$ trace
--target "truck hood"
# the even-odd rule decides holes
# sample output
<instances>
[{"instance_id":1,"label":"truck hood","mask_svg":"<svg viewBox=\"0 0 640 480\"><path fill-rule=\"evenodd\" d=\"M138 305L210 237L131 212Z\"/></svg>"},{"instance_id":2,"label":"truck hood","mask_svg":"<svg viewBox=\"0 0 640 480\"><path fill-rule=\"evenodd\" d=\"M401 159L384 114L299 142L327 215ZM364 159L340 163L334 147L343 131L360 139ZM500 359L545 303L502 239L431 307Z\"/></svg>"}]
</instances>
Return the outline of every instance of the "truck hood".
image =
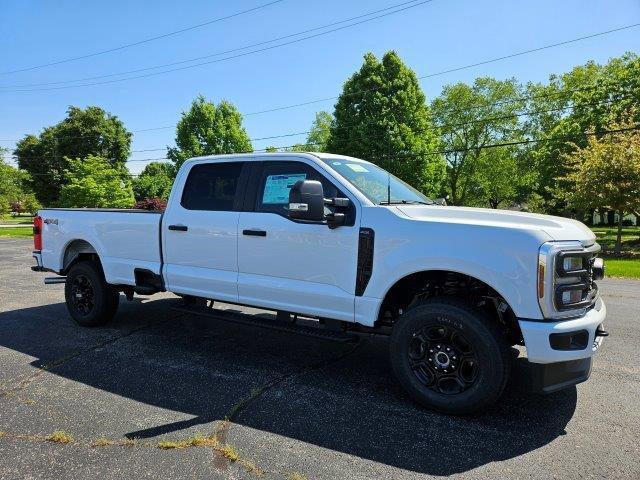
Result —
<instances>
[{"instance_id":1,"label":"truck hood","mask_svg":"<svg viewBox=\"0 0 640 480\"><path fill-rule=\"evenodd\" d=\"M568 240L581 241L585 246L595 243L595 236L592 231L579 221L562 217L494 209L431 205L402 205L395 207L406 216L417 221L441 222L509 228L541 231L547 234L551 240L561 241Z\"/></svg>"}]
</instances>

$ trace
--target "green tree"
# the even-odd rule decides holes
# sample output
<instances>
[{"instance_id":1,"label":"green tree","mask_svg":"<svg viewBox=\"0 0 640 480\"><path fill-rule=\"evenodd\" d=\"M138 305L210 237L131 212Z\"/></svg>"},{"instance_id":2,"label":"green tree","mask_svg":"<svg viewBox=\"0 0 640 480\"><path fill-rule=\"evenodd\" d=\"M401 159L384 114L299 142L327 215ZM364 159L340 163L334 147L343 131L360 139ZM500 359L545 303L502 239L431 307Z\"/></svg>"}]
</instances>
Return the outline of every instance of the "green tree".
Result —
<instances>
[{"instance_id":1,"label":"green tree","mask_svg":"<svg viewBox=\"0 0 640 480\"><path fill-rule=\"evenodd\" d=\"M10 204L23 204L29 197L30 193L28 185L29 181L29 177L27 173L12 166L0 158L0 216L5 215L10 212ZM0 151L1 156L3 151Z\"/></svg>"},{"instance_id":2,"label":"green tree","mask_svg":"<svg viewBox=\"0 0 640 480\"><path fill-rule=\"evenodd\" d=\"M592 62L578 66L561 75L551 75L548 84L528 84L527 89L527 110L535 113L526 118L524 126L530 138L545 140L531 145L527 154L539 173L537 192L545 200L547 212L559 213L566 209L567 183L560 180L568 174L571 165L565 160L578 148L583 148L589 143L584 133L588 131L600 136L611 123L623 120L629 111L633 111L634 121L640 123L640 59L637 54L627 53L602 65Z\"/></svg>"},{"instance_id":3,"label":"green tree","mask_svg":"<svg viewBox=\"0 0 640 480\"><path fill-rule=\"evenodd\" d=\"M482 205L487 205L495 209L505 206L523 198L522 191L531 187L536 175L519 159L518 153L513 148L505 147L496 148L486 149L478 159L475 174L478 189L476 195Z\"/></svg>"},{"instance_id":4,"label":"green tree","mask_svg":"<svg viewBox=\"0 0 640 480\"><path fill-rule=\"evenodd\" d=\"M114 167L107 159L97 156L90 155L82 159L66 159L69 167L64 173L69 182L63 186L60 193L60 204L64 207L130 208L135 202L129 174L124 167Z\"/></svg>"},{"instance_id":5,"label":"green tree","mask_svg":"<svg viewBox=\"0 0 640 480\"><path fill-rule=\"evenodd\" d=\"M497 155L490 153L491 145L522 140L522 134L519 128L517 113L523 107L523 102L519 101L521 88L514 79L502 81L487 77L480 77L471 85L460 83L445 86L440 96L434 99L432 106L433 115L440 129L447 168L446 188L452 205L461 205L476 204L482 201L483 190L479 187L478 171L481 166L486 171L492 168L491 158L500 159L500 165L505 165L504 155L506 151L515 155L514 149L503 150ZM517 170L516 176L528 174ZM486 183L489 174L485 174L482 179ZM496 164L498 170L502 167Z\"/></svg>"},{"instance_id":6,"label":"green tree","mask_svg":"<svg viewBox=\"0 0 640 480\"><path fill-rule=\"evenodd\" d=\"M252 148L251 142L242 124L242 117L233 104L223 100L217 105L207 101L203 96L198 96L192 103L189 111L183 113L176 127L175 148L168 148L168 157L175 163L176 172L187 158L205 155L251 152Z\"/></svg>"},{"instance_id":7,"label":"green tree","mask_svg":"<svg viewBox=\"0 0 640 480\"><path fill-rule=\"evenodd\" d=\"M590 136L585 147L576 146L575 150L566 158L570 167L569 172L561 181L566 182L566 198L571 206L589 209L604 208L618 212L618 225L615 252L619 254L621 247L622 221L625 214L631 213L640 214L640 130L629 130L617 133L603 134L600 138L594 135ZM638 127L633 114L629 114L626 119L609 124L609 130L615 130Z\"/></svg>"},{"instance_id":8,"label":"green tree","mask_svg":"<svg viewBox=\"0 0 640 480\"><path fill-rule=\"evenodd\" d=\"M34 217L42 207L42 206L33 193L26 193L21 200L21 206L24 212L28 213Z\"/></svg>"},{"instance_id":9,"label":"green tree","mask_svg":"<svg viewBox=\"0 0 640 480\"><path fill-rule=\"evenodd\" d=\"M334 122L331 113L324 111L316 112L315 118L313 122L305 143L314 151L323 152L327 151L327 147L331 134L331 128Z\"/></svg>"},{"instance_id":10,"label":"green tree","mask_svg":"<svg viewBox=\"0 0 640 480\"><path fill-rule=\"evenodd\" d=\"M46 205L55 204L59 198L61 188L70 181L65 174L69 167L68 158L84 158L90 155L99 156L105 159L113 166L117 168L124 165L130 153L131 133L126 130L122 122L116 117L95 106L90 106L84 109L72 106L67 111L67 117L57 124L46 128L37 136L28 134L17 144L14 154L20 168L26 170L32 176L32 188L39 201Z\"/></svg>"},{"instance_id":11,"label":"green tree","mask_svg":"<svg viewBox=\"0 0 640 480\"><path fill-rule=\"evenodd\" d=\"M168 199L172 186L175 175L175 169L174 165L166 162L150 162L143 170L138 177L133 182L133 189L136 200L143 200L149 198L157 198Z\"/></svg>"},{"instance_id":12,"label":"green tree","mask_svg":"<svg viewBox=\"0 0 640 480\"><path fill-rule=\"evenodd\" d=\"M366 159L386 169L408 183L430 195L439 194L445 170L443 159L436 153L440 145L437 130L433 125L429 108L414 72L406 66L395 52L391 51L384 55L381 62L371 53L365 54L363 66L347 80L335 107L334 121L331 127L327 151Z\"/></svg>"}]
</instances>

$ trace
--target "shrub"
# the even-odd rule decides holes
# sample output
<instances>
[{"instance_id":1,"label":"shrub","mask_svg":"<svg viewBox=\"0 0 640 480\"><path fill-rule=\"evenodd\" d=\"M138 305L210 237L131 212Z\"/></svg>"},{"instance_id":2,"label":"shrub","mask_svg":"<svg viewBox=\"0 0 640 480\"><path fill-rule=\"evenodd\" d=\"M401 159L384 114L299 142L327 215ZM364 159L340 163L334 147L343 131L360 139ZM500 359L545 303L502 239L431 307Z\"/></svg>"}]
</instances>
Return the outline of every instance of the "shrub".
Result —
<instances>
[{"instance_id":1,"label":"shrub","mask_svg":"<svg viewBox=\"0 0 640 480\"><path fill-rule=\"evenodd\" d=\"M166 201L160 198L146 198L135 203L134 208L139 209L154 211L162 211L166 209L167 203Z\"/></svg>"}]
</instances>

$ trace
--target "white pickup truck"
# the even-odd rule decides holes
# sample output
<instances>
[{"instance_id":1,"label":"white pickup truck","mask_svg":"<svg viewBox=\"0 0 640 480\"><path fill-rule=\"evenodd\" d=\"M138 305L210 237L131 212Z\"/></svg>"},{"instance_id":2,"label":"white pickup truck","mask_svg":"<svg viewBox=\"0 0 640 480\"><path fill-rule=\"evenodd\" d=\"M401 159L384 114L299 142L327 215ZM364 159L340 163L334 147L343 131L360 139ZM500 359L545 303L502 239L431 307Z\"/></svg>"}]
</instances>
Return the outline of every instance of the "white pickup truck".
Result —
<instances>
[{"instance_id":1,"label":"white pickup truck","mask_svg":"<svg viewBox=\"0 0 640 480\"><path fill-rule=\"evenodd\" d=\"M592 358L607 334L602 325L607 311L594 282L605 275L594 234L579 221L543 215L439 205L372 163L354 158L320 153L234 154L185 161L177 176L166 210L162 213L131 210L87 209L42 209L34 222L36 271L54 271L65 284L66 304L73 319L83 326L103 325L115 315L121 291L130 300L134 293L147 295L166 290L184 297L193 309L212 310L213 300L277 311L274 321L259 321L259 326L339 339L362 332L389 335L390 361L400 384L421 404L443 413L464 414L480 410L498 400L509 376L513 345L525 346L536 389L548 393L586 380L590 374Z\"/></svg>"}]
</instances>

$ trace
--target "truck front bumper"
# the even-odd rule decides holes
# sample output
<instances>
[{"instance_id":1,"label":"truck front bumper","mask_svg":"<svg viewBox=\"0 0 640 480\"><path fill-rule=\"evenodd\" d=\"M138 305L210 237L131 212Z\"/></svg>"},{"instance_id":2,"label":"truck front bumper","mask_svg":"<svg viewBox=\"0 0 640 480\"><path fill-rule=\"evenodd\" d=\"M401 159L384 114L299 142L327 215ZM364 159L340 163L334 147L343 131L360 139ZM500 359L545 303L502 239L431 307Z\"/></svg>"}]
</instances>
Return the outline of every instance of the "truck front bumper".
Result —
<instances>
[{"instance_id":1,"label":"truck front bumper","mask_svg":"<svg viewBox=\"0 0 640 480\"><path fill-rule=\"evenodd\" d=\"M556 321L550 321L518 320L525 344L527 357L533 368L534 388L540 392L549 393L587 380L590 374L592 358L600 347L606 334L603 324L606 316L606 306L600 297L594 307L581 317L568 320Z\"/></svg>"}]
</instances>

